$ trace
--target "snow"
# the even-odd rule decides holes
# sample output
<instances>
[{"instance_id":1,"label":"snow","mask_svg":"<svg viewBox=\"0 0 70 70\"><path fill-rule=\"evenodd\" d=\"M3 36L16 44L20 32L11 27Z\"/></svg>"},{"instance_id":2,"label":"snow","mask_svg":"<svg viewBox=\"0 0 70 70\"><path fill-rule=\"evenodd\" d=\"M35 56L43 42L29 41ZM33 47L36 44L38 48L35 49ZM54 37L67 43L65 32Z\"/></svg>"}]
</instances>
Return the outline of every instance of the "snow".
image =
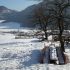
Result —
<instances>
[{"instance_id":1,"label":"snow","mask_svg":"<svg viewBox=\"0 0 70 70\"><path fill-rule=\"evenodd\" d=\"M29 43L40 40L36 38L28 39L15 39L15 35L8 33L1 33L0 36L0 45L4 44L8 44L19 43L24 43L22 44L27 43Z\"/></svg>"},{"instance_id":2,"label":"snow","mask_svg":"<svg viewBox=\"0 0 70 70\"><path fill-rule=\"evenodd\" d=\"M26 47L7 47L6 49L6 47L0 48L0 70L68 70L69 67L70 69L70 65L69 64L60 66L61 65L57 65L45 64L39 64L37 60L37 56L40 54L38 52L40 51L36 49L36 50L33 48L28 48L29 47L24 46ZM34 53L38 53L39 54L34 54ZM27 47L25 48L27 49L24 48Z\"/></svg>"},{"instance_id":3,"label":"snow","mask_svg":"<svg viewBox=\"0 0 70 70\"><path fill-rule=\"evenodd\" d=\"M16 39L18 40L15 39L13 34L3 33L5 34L0 34L0 39L1 37L0 42L0 70L68 70L70 68L70 64L62 65L63 66L59 65L48 64L44 63L46 64L40 64L38 60L39 59L40 51L44 46L44 42L33 42L39 39L34 38L32 39ZM50 45L52 43L48 42L47 41L47 45ZM57 43L58 45L58 42Z\"/></svg>"},{"instance_id":4,"label":"snow","mask_svg":"<svg viewBox=\"0 0 70 70\"><path fill-rule=\"evenodd\" d=\"M20 44L20 47L18 44L15 48L15 46L11 46L10 44L10 46L6 46L0 47L0 68L2 69L6 69L7 68L8 70L12 69L13 70L17 69L16 70L18 69L21 70L24 68L26 68L34 64L37 64L38 62L38 57L40 52L39 49L42 49L42 44L40 43L35 44L37 43L33 43L29 44L28 45L26 44L24 45Z\"/></svg>"},{"instance_id":5,"label":"snow","mask_svg":"<svg viewBox=\"0 0 70 70\"><path fill-rule=\"evenodd\" d=\"M48 38L48 40L52 40L53 39L51 34Z\"/></svg>"},{"instance_id":6,"label":"snow","mask_svg":"<svg viewBox=\"0 0 70 70\"><path fill-rule=\"evenodd\" d=\"M3 38L3 40L7 39L11 39L15 37L13 34L3 33L1 33L0 36L0 40L2 40Z\"/></svg>"},{"instance_id":7,"label":"snow","mask_svg":"<svg viewBox=\"0 0 70 70\"><path fill-rule=\"evenodd\" d=\"M0 70L69 70L70 68L70 63L63 65L58 65L50 64L44 63L46 64L40 64L39 61L39 56L41 51L39 50L43 49L44 45L47 46L51 45L52 44L56 45L54 46L59 46L59 42L45 41L47 42L39 42L39 39L35 38L27 39L15 39L15 34L8 33L6 32L13 31L18 31L18 29L13 29L5 28L7 29L1 28L0 31ZM20 31L30 32L29 31L31 32L31 30L27 29L20 29ZM66 49L67 54L70 56L70 50L68 49ZM52 36L49 36L49 41L51 37L52 40Z\"/></svg>"},{"instance_id":8,"label":"snow","mask_svg":"<svg viewBox=\"0 0 70 70\"><path fill-rule=\"evenodd\" d=\"M0 20L0 23L4 22L6 20Z\"/></svg>"}]
</instances>

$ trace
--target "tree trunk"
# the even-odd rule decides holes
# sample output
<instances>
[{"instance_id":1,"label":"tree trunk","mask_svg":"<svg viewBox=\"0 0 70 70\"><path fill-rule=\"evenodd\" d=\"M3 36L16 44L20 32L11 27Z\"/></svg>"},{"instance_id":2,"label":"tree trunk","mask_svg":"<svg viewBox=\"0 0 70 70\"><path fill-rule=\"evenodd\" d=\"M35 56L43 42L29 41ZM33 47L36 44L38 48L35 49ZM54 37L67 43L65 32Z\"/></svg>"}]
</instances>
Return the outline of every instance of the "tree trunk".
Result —
<instances>
[{"instance_id":1,"label":"tree trunk","mask_svg":"<svg viewBox=\"0 0 70 70\"><path fill-rule=\"evenodd\" d=\"M59 39L61 47L61 49L64 53L65 50L64 45L64 38L63 40L62 36L64 29L64 23L62 18L59 18L58 20L59 32ZM61 14L60 17L62 17Z\"/></svg>"},{"instance_id":2,"label":"tree trunk","mask_svg":"<svg viewBox=\"0 0 70 70\"><path fill-rule=\"evenodd\" d=\"M61 49L64 53L65 50L64 45L64 41L62 37L62 35L63 31L61 29L59 35L59 40L61 45Z\"/></svg>"},{"instance_id":3,"label":"tree trunk","mask_svg":"<svg viewBox=\"0 0 70 70\"><path fill-rule=\"evenodd\" d=\"M64 42L65 41L61 40L60 39L61 49L64 53L65 49L64 46Z\"/></svg>"},{"instance_id":4,"label":"tree trunk","mask_svg":"<svg viewBox=\"0 0 70 70\"><path fill-rule=\"evenodd\" d=\"M45 30L45 39L47 40L48 39L47 36L47 32Z\"/></svg>"}]
</instances>

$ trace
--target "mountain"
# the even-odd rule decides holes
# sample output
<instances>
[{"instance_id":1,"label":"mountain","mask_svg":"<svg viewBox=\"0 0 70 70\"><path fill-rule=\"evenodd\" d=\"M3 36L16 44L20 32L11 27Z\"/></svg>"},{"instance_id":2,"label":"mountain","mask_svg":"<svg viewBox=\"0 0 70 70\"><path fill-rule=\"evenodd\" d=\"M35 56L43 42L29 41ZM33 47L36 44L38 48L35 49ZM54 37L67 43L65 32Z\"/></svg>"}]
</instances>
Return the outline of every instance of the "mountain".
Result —
<instances>
[{"instance_id":1,"label":"mountain","mask_svg":"<svg viewBox=\"0 0 70 70\"><path fill-rule=\"evenodd\" d=\"M0 6L0 14L7 13L11 13L16 11L9 9L4 6Z\"/></svg>"},{"instance_id":2,"label":"mountain","mask_svg":"<svg viewBox=\"0 0 70 70\"><path fill-rule=\"evenodd\" d=\"M34 27L35 26L33 22L32 21L33 15L36 8L38 8L42 3L43 7L46 3L47 2L44 2L30 6L24 10L20 11L20 12L13 10L7 8L3 6L0 6L0 20L6 20L6 22L17 22L21 23L21 26L26 27ZM49 25L52 27L51 22ZM68 14L67 18L70 14L68 12ZM69 8L68 11L69 12ZM69 25L69 23L67 24ZM68 21L68 20L67 19L67 21ZM69 26L69 27L70 27L70 26Z\"/></svg>"},{"instance_id":3,"label":"mountain","mask_svg":"<svg viewBox=\"0 0 70 70\"><path fill-rule=\"evenodd\" d=\"M34 12L32 11L34 11L37 5L33 5L29 7L24 10L23 9L20 13L19 11L19 17L18 18L19 22L23 22L24 24L23 25L27 26L31 27L29 26L33 27L35 25L32 23L32 19Z\"/></svg>"},{"instance_id":4,"label":"mountain","mask_svg":"<svg viewBox=\"0 0 70 70\"><path fill-rule=\"evenodd\" d=\"M14 22L18 22L22 23L21 26L28 27L33 27L34 25L35 24L31 23L31 17L33 16L33 12L37 5L33 5L29 7L24 10L20 11L20 12L9 9L3 6L0 6L0 20L6 20L6 22L12 22L10 21Z\"/></svg>"},{"instance_id":5,"label":"mountain","mask_svg":"<svg viewBox=\"0 0 70 70\"><path fill-rule=\"evenodd\" d=\"M17 11L12 10L7 8L3 6L0 6L0 20L13 21L14 18L17 12Z\"/></svg>"}]
</instances>

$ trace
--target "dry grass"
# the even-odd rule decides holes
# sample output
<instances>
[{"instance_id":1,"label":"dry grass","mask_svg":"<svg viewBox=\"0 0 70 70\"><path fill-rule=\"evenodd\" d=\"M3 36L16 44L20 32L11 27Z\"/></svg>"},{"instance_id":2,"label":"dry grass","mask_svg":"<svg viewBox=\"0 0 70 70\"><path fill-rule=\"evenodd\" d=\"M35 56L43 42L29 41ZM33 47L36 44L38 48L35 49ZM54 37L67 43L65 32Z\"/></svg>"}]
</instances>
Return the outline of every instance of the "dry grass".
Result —
<instances>
[{"instance_id":1,"label":"dry grass","mask_svg":"<svg viewBox=\"0 0 70 70\"><path fill-rule=\"evenodd\" d=\"M69 63L69 56L66 54L64 54L65 58L64 57L65 61L65 64Z\"/></svg>"},{"instance_id":2,"label":"dry grass","mask_svg":"<svg viewBox=\"0 0 70 70\"><path fill-rule=\"evenodd\" d=\"M44 62L45 56L45 52L48 47L45 46L41 51L41 56L40 54L39 62L43 64Z\"/></svg>"}]
</instances>

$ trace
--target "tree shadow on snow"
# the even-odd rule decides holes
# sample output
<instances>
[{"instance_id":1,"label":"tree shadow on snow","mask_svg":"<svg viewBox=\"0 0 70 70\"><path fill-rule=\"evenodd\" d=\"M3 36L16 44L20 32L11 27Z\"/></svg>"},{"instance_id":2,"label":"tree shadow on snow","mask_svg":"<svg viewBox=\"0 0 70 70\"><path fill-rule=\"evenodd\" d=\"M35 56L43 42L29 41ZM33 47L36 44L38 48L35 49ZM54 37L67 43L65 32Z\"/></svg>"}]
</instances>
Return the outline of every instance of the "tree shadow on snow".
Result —
<instances>
[{"instance_id":1,"label":"tree shadow on snow","mask_svg":"<svg viewBox=\"0 0 70 70\"><path fill-rule=\"evenodd\" d=\"M37 64L39 63L40 51L41 50L32 50L31 54L32 53L33 54L29 55L29 59L25 59L27 60L23 62L23 61L20 62L20 66L21 64L20 68L28 67L32 65Z\"/></svg>"}]
</instances>

